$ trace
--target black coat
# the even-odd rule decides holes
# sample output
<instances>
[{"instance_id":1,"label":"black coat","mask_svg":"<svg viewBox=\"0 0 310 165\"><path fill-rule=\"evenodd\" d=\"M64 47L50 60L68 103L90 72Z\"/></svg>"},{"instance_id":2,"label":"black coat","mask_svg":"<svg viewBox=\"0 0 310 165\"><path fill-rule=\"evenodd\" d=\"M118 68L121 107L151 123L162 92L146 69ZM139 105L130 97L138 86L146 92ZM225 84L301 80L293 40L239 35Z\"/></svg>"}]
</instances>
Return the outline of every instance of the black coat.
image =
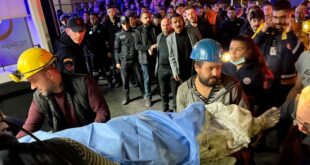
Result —
<instances>
[{"instance_id":1,"label":"black coat","mask_svg":"<svg viewBox=\"0 0 310 165\"><path fill-rule=\"evenodd\" d=\"M228 49L230 42L234 37L238 36L240 29L244 22L244 20L239 18L237 18L233 20L227 19L224 21L220 28L219 34L221 37L221 43L224 48L224 49Z\"/></svg>"},{"instance_id":2,"label":"black coat","mask_svg":"<svg viewBox=\"0 0 310 165\"><path fill-rule=\"evenodd\" d=\"M250 25L250 24L247 20L241 27L239 32L239 36L243 36L252 37L254 34L254 32Z\"/></svg>"},{"instance_id":3,"label":"black coat","mask_svg":"<svg viewBox=\"0 0 310 165\"><path fill-rule=\"evenodd\" d=\"M121 26L119 17L117 17L116 16L115 21L113 24L107 16L105 19L105 22L103 24L105 27L107 31L108 46L108 50L109 52L113 52L114 50L115 34L119 31L121 30Z\"/></svg>"},{"instance_id":4,"label":"black coat","mask_svg":"<svg viewBox=\"0 0 310 165\"><path fill-rule=\"evenodd\" d=\"M55 56L57 57L57 67L61 72L66 73L71 73L86 74L91 73L91 72L93 65L91 59L94 56L91 49L89 44L86 38L84 38L83 44L79 45L73 42L71 38L66 34L63 34L56 40L53 47L54 51L53 51Z\"/></svg>"},{"instance_id":5,"label":"black coat","mask_svg":"<svg viewBox=\"0 0 310 165\"><path fill-rule=\"evenodd\" d=\"M138 51L139 56L138 54L139 63L142 64L154 63L155 65L156 58L153 57L148 54L148 50L151 46L152 45L156 43L156 34L154 26L151 25L147 27L145 27L142 25L135 30L135 47ZM149 34L151 36L148 36L148 32Z\"/></svg>"},{"instance_id":6,"label":"black coat","mask_svg":"<svg viewBox=\"0 0 310 165\"><path fill-rule=\"evenodd\" d=\"M114 48L114 54L116 63L120 64L121 60L123 60L127 62L131 62L139 60L138 59L138 53L136 49L135 48L135 33L134 31L130 29L129 31L125 31L123 30L116 34Z\"/></svg>"},{"instance_id":7,"label":"black coat","mask_svg":"<svg viewBox=\"0 0 310 165\"><path fill-rule=\"evenodd\" d=\"M93 53L94 53L94 66L96 71L100 68L102 68L106 60L108 60L108 55L107 57L108 51L107 42L108 44L107 30L105 27L99 24L98 24L96 28L92 27L90 29L87 36Z\"/></svg>"}]
</instances>

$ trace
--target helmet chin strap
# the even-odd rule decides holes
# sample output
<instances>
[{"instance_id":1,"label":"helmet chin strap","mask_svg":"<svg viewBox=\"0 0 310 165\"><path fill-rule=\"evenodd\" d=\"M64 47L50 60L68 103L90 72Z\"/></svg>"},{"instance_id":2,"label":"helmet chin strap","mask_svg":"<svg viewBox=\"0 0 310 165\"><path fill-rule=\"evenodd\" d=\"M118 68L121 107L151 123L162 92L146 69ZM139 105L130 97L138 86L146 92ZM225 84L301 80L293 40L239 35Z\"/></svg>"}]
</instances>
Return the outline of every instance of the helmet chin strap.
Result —
<instances>
[{"instance_id":1,"label":"helmet chin strap","mask_svg":"<svg viewBox=\"0 0 310 165\"><path fill-rule=\"evenodd\" d=\"M229 60L232 64L237 65L243 64L245 61L245 57L243 57L238 60L236 61L232 61L230 58Z\"/></svg>"}]
</instances>

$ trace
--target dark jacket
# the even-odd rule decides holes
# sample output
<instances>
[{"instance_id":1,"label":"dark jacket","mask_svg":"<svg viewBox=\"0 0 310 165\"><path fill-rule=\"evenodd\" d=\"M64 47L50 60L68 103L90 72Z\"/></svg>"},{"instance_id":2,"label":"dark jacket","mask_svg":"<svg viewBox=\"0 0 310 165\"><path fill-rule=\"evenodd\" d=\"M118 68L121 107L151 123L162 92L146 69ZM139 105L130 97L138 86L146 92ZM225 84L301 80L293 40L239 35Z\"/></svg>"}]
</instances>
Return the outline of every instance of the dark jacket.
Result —
<instances>
[{"instance_id":1,"label":"dark jacket","mask_svg":"<svg viewBox=\"0 0 310 165\"><path fill-rule=\"evenodd\" d=\"M241 26L239 33L239 36L243 36L252 37L254 35L254 31L253 30L251 27L250 23L248 21L244 21L246 22Z\"/></svg>"},{"instance_id":2,"label":"dark jacket","mask_svg":"<svg viewBox=\"0 0 310 165\"><path fill-rule=\"evenodd\" d=\"M135 47L138 51L139 56L138 54L139 63L142 64L148 64L151 59L149 58L151 58L148 53L148 50L151 46L152 45L156 43L156 35L154 27L151 25L147 27L145 27L142 25L135 30ZM147 32L148 30L151 35L152 36L148 36Z\"/></svg>"},{"instance_id":3,"label":"dark jacket","mask_svg":"<svg viewBox=\"0 0 310 165\"><path fill-rule=\"evenodd\" d=\"M289 165L309 165L310 163L310 136L308 136L304 134L299 131L297 126L291 126L290 130L288 131L288 135L287 135L282 147L280 155L279 164L280 165L284 164Z\"/></svg>"},{"instance_id":4,"label":"dark jacket","mask_svg":"<svg viewBox=\"0 0 310 165\"><path fill-rule=\"evenodd\" d=\"M176 33L174 32L167 37L167 42L169 54L169 60L171 68L172 68L173 76L180 75L179 57L177 45L176 38ZM190 41L192 48L193 48L196 43L200 40L202 39L202 37L198 30L193 28L186 28L186 32Z\"/></svg>"},{"instance_id":5,"label":"dark jacket","mask_svg":"<svg viewBox=\"0 0 310 165\"><path fill-rule=\"evenodd\" d=\"M115 35L120 29L121 31L121 26L119 17L117 17L116 16L115 21L113 24L110 20L108 16L107 16L105 20L103 25L105 26L107 30L107 35L106 33L108 40L108 50L109 52L113 52L114 50Z\"/></svg>"},{"instance_id":6,"label":"dark jacket","mask_svg":"<svg viewBox=\"0 0 310 165\"><path fill-rule=\"evenodd\" d=\"M222 73L226 75L231 76L238 80L243 90L247 96L250 104L252 113L255 117L262 111L267 110L265 109L261 109L264 102L263 101L265 97L266 92L264 88L265 76L258 65L258 64L255 63L251 64L244 64L238 71L235 65L229 62L222 64ZM259 112L256 111L259 110Z\"/></svg>"},{"instance_id":7,"label":"dark jacket","mask_svg":"<svg viewBox=\"0 0 310 165\"><path fill-rule=\"evenodd\" d=\"M102 66L104 62L108 57L107 56L108 51L106 43L108 42L107 33L107 31L103 25L98 24L96 28L92 27L90 29L87 36L92 49L92 51L94 54L94 66L96 71L100 68L104 67Z\"/></svg>"},{"instance_id":8,"label":"dark jacket","mask_svg":"<svg viewBox=\"0 0 310 165\"><path fill-rule=\"evenodd\" d=\"M62 92L56 93L52 93L47 96L42 96L38 90L33 94L33 99L28 112L28 116L24 124L23 123L23 128L30 132L34 132L40 129L44 122L46 117L53 131L69 128L83 126L92 122L107 122L110 118L110 113L109 108L103 96L98 87L96 82L89 76L81 75L67 75L63 74L62 77L63 88ZM15 136L19 138L25 136L25 132L21 131Z\"/></svg>"},{"instance_id":9,"label":"dark jacket","mask_svg":"<svg viewBox=\"0 0 310 165\"><path fill-rule=\"evenodd\" d=\"M74 108L76 112L76 116L82 126L94 122L96 116L95 112L91 108L89 104L85 82L85 76L70 75L62 75L65 94L66 99L68 103L72 103ZM65 120L65 116L61 112L55 101L52 96L42 96L38 90L34 92L33 97L34 101L37 102L40 109L47 118L49 124L54 132L62 130L66 128L65 123L64 125Z\"/></svg>"},{"instance_id":10,"label":"dark jacket","mask_svg":"<svg viewBox=\"0 0 310 165\"><path fill-rule=\"evenodd\" d=\"M135 48L135 44L134 37L135 33L134 31L130 29L131 30L127 31L122 30L116 34L114 48L114 54L116 63L119 64L121 63L121 60L123 60L127 62L132 62L137 60L138 54L137 50Z\"/></svg>"},{"instance_id":11,"label":"dark jacket","mask_svg":"<svg viewBox=\"0 0 310 165\"><path fill-rule=\"evenodd\" d=\"M223 23L220 28L219 34L221 37L221 41L220 41L225 50L229 48L230 41L235 37L238 36L240 29L244 22L244 20L239 18L235 18L234 20L231 20L227 18Z\"/></svg>"},{"instance_id":12,"label":"dark jacket","mask_svg":"<svg viewBox=\"0 0 310 165\"><path fill-rule=\"evenodd\" d=\"M198 22L198 26L196 28L198 29L203 39L204 38L210 38L215 39L215 35L212 29L212 27L209 22L208 20L200 20L202 21ZM195 28L195 27L193 27L190 23L186 25L186 27Z\"/></svg>"},{"instance_id":13,"label":"dark jacket","mask_svg":"<svg viewBox=\"0 0 310 165\"><path fill-rule=\"evenodd\" d=\"M296 70L294 65L304 48L303 44L299 41L293 31L286 33L287 39L283 38L281 33L274 29L270 29L272 30L266 33L261 31L252 39L259 47L266 61L267 66L269 67L277 80L282 79L292 78L296 77ZM271 54L271 48L274 47L276 51L274 51L275 55Z\"/></svg>"},{"instance_id":14,"label":"dark jacket","mask_svg":"<svg viewBox=\"0 0 310 165\"><path fill-rule=\"evenodd\" d=\"M160 57L158 49L160 49L159 44L159 43L161 39L164 35L163 33L160 33L157 37L156 41L157 45L157 53L156 60L155 71L155 75L159 74L156 72L158 72L158 68L160 64L159 63L159 55ZM169 55L168 58L167 60L169 60ZM170 68L171 70L171 67Z\"/></svg>"},{"instance_id":15,"label":"dark jacket","mask_svg":"<svg viewBox=\"0 0 310 165\"><path fill-rule=\"evenodd\" d=\"M71 38L66 34L62 34L55 42L53 47L55 56L57 57L57 67L61 72L66 73L74 73L85 74L89 73L88 68L89 67L86 58L88 56L93 56L89 54L91 51L89 45L86 40L85 38L81 46L73 42Z\"/></svg>"}]
</instances>

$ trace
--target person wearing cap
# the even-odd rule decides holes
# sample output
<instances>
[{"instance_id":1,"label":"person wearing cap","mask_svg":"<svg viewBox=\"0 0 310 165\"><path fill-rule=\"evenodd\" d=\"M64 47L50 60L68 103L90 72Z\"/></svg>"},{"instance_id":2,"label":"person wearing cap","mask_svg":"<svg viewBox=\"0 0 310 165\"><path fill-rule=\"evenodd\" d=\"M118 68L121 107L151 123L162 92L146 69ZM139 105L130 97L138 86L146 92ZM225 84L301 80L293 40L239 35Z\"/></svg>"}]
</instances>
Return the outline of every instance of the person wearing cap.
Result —
<instances>
[{"instance_id":1,"label":"person wearing cap","mask_svg":"<svg viewBox=\"0 0 310 165\"><path fill-rule=\"evenodd\" d=\"M150 107L151 105L151 82L153 78L155 67L156 61L156 57L151 55L150 54L149 52L156 49L156 38L155 31L154 27L151 22L151 17L150 12L146 11L141 13L140 18L142 25L138 27L135 31L135 47L138 51L139 55L138 54L139 63L141 64L141 68L143 73L145 101L145 106Z\"/></svg>"},{"instance_id":2,"label":"person wearing cap","mask_svg":"<svg viewBox=\"0 0 310 165\"><path fill-rule=\"evenodd\" d=\"M295 67L297 71L297 77L295 83L293 87L288 94L286 101L292 100L293 99L300 93L303 88L309 85L310 85L310 67L309 63L310 57L310 53L308 49L301 54L295 64ZM307 34L308 36L308 40L310 41L310 20L306 20L308 21L303 22L302 27L302 32ZM309 46L307 47L310 47L310 42L309 44L308 42Z\"/></svg>"},{"instance_id":3,"label":"person wearing cap","mask_svg":"<svg viewBox=\"0 0 310 165\"><path fill-rule=\"evenodd\" d=\"M94 54L93 54L88 41L85 36L86 32L86 27L84 22L82 18L78 17L70 17L66 25L65 33L58 38L56 40L53 46L53 52L57 58L57 62L56 65L60 72L67 73L90 74L92 74L93 60Z\"/></svg>"},{"instance_id":4,"label":"person wearing cap","mask_svg":"<svg viewBox=\"0 0 310 165\"><path fill-rule=\"evenodd\" d=\"M115 56L116 68L121 70L121 74L123 83L124 98L122 102L123 106L129 103L130 102L129 91L129 83L130 79L133 75L136 77L138 85L140 89L142 94L143 94L143 90L142 79L139 71L138 54L137 50L135 49L134 32L131 28L129 23L130 21L128 17L126 16L121 16L120 20L122 28L121 32L116 33L115 39L114 52Z\"/></svg>"},{"instance_id":5,"label":"person wearing cap","mask_svg":"<svg viewBox=\"0 0 310 165\"><path fill-rule=\"evenodd\" d=\"M23 52L20 56L17 63L17 70L9 76L16 82L20 82L26 80L30 83L31 89L35 91L33 95L33 99L29 109L28 116L23 126L23 128L31 132L39 130L43 124L46 117L53 132L69 128L82 126L94 122L107 122L110 118L109 108L103 96L98 87L91 77L83 75L77 75L60 73L57 69L54 63L56 58L52 54L45 50L40 48L30 48ZM18 132L17 138L24 136L25 132Z\"/></svg>"},{"instance_id":6,"label":"person wearing cap","mask_svg":"<svg viewBox=\"0 0 310 165\"><path fill-rule=\"evenodd\" d=\"M231 77L223 74L221 74L221 67L222 63L220 58L221 48L220 44L214 40L210 39L203 39L197 43L191 53L190 57L194 62L194 68L197 74L197 75L191 77L186 81L179 86L177 93L177 112L182 110L189 105L194 102L202 102L206 104L209 104L213 102L221 102L225 105L235 104L248 110L249 106L248 101L241 87L240 83L235 80Z\"/></svg>"}]
</instances>

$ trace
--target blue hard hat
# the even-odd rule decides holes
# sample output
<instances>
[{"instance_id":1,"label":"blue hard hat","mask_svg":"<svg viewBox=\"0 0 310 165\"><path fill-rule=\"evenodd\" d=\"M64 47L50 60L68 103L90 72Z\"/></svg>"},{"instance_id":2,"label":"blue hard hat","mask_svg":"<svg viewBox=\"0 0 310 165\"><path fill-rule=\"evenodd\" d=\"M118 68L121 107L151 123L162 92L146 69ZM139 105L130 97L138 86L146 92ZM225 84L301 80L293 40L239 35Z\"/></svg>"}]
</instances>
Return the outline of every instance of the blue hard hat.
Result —
<instances>
[{"instance_id":1,"label":"blue hard hat","mask_svg":"<svg viewBox=\"0 0 310 165\"><path fill-rule=\"evenodd\" d=\"M199 61L220 62L220 57L221 45L216 41L212 39L203 39L196 43L191 53L190 57L192 60Z\"/></svg>"}]
</instances>

